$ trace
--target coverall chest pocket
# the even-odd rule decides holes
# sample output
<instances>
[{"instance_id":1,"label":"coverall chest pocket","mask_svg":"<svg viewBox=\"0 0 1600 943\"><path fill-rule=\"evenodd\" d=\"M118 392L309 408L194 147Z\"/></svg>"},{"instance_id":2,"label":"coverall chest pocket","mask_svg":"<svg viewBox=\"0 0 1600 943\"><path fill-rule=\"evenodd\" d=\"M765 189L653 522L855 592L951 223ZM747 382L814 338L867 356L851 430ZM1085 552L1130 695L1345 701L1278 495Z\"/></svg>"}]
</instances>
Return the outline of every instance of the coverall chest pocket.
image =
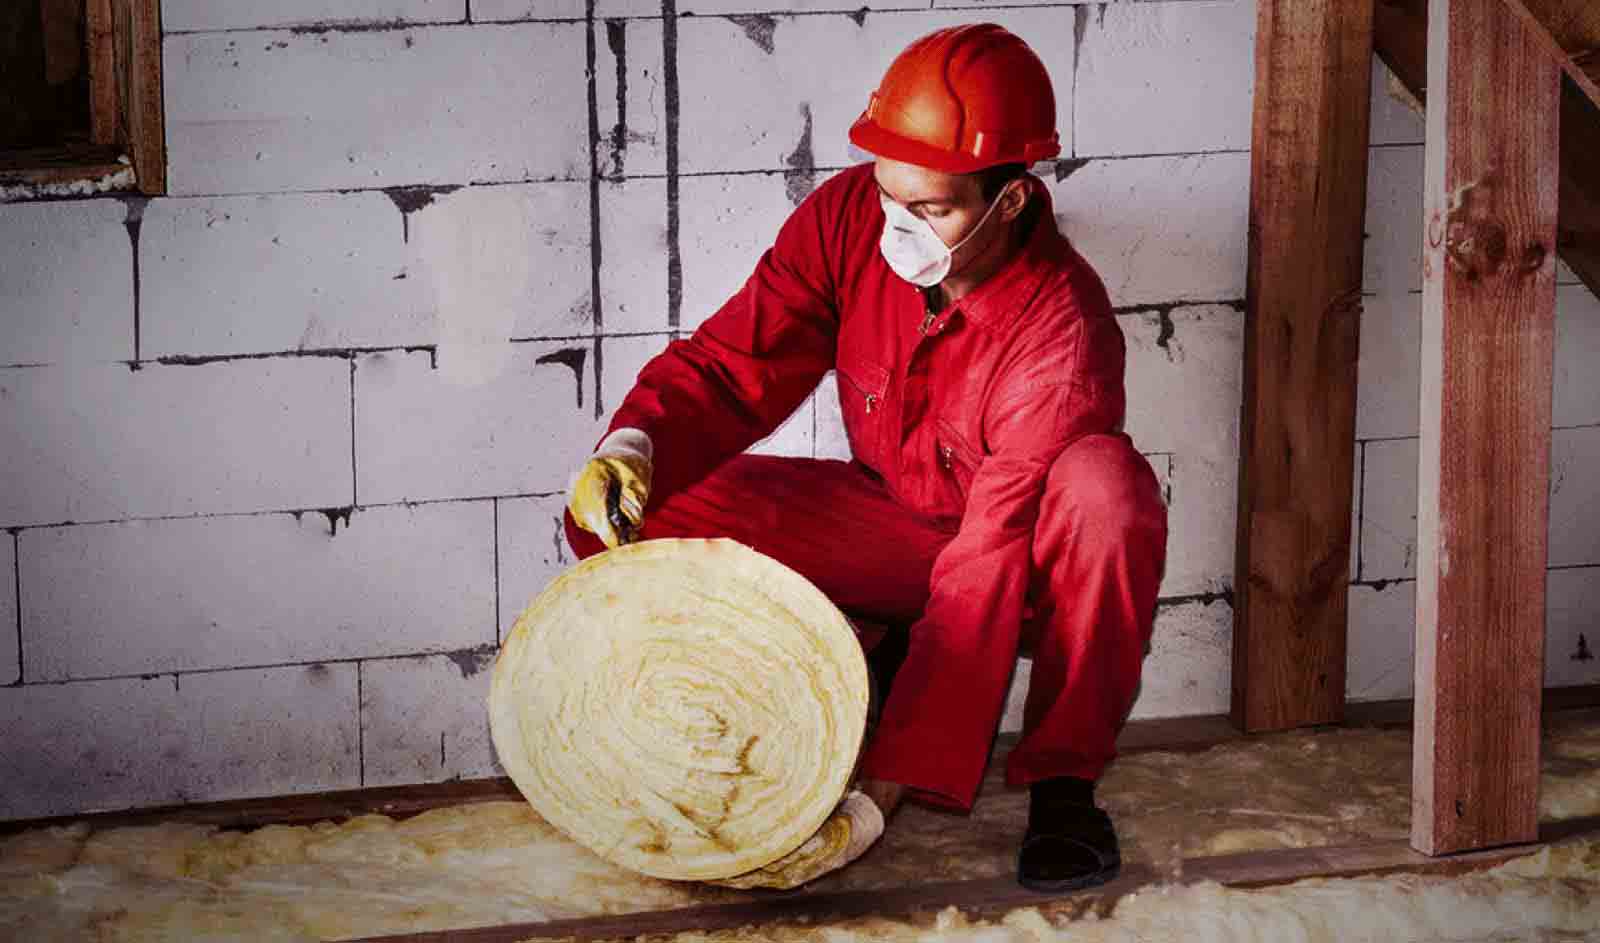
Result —
<instances>
[{"instance_id":1,"label":"coverall chest pocket","mask_svg":"<svg viewBox=\"0 0 1600 943\"><path fill-rule=\"evenodd\" d=\"M950 420L940 419L936 421L935 460L941 477L948 486L953 485L963 504L969 492L973 476L981 459L981 454Z\"/></svg>"},{"instance_id":2,"label":"coverall chest pocket","mask_svg":"<svg viewBox=\"0 0 1600 943\"><path fill-rule=\"evenodd\" d=\"M890 372L884 367L854 358L841 358L837 365L838 388L842 416L853 457L880 472L887 430L888 410L884 407Z\"/></svg>"}]
</instances>

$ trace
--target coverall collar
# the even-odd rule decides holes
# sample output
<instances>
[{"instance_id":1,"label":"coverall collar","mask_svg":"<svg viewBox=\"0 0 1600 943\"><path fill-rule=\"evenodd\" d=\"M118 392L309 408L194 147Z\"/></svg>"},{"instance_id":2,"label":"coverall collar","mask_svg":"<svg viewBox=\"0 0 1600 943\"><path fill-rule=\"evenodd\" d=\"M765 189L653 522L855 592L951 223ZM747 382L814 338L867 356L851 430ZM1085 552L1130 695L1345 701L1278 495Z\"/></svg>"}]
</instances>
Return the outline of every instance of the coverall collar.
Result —
<instances>
[{"instance_id":1,"label":"coverall collar","mask_svg":"<svg viewBox=\"0 0 1600 943\"><path fill-rule=\"evenodd\" d=\"M1036 214L1032 230L1020 248L1002 267L970 292L948 306L951 312L959 312L974 323L1000 326L1019 313L1037 292L1041 283L1052 268L1045 261L1060 258L1060 250L1065 241L1057 229L1049 189L1031 175L1025 178L1033 204L1026 212Z\"/></svg>"}]
</instances>

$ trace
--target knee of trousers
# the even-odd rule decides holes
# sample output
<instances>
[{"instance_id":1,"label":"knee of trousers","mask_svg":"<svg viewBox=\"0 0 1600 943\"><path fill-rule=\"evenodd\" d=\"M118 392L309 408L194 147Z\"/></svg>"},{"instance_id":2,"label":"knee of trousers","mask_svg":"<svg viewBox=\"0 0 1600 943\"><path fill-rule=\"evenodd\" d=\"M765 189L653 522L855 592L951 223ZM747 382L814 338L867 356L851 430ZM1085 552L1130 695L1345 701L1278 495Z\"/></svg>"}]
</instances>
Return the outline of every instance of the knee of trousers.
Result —
<instances>
[{"instance_id":1,"label":"knee of trousers","mask_svg":"<svg viewBox=\"0 0 1600 943\"><path fill-rule=\"evenodd\" d=\"M1048 473L1035 536L1035 556L1042 564L1058 556L1070 541L1073 557L1081 561L1133 555L1155 559L1158 570L1164 561L1167 529L1167 512L1158 481L1148 461L1133 446L1127 436L1120 434L1091 434L1073 442L1056 458Z\"/></svg>"}]
</instances>

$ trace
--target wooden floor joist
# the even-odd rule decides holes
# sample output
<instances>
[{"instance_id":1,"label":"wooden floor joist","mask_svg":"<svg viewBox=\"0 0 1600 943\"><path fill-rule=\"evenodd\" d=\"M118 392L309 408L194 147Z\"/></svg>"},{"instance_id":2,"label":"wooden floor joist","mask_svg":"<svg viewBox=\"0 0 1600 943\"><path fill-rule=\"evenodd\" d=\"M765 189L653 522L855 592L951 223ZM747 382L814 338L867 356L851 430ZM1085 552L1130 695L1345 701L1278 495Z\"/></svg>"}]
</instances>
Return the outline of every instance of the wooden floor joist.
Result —
<instances>
[{"instance_id":1,"label":"wooden floor joist","mask_svg":"<svg viewBox=\"0 0 1600 943\"><path fill-rule=\"evenodd\" d=\"M1558 249L1561 257L1589 290L1600 296L1600 158L1600 110L1569 77L1563 84L1560 123L1560 164ZM1427 0L1382 0L1376 8L1374 38L1376 52L1405 88L1420 101L1426 98Z\"/></svg>"},{"instance_id":2,"label":"wooden floor joist","mask_svg":"<svg viewBox=\"0 0 1600 943\"><path fill-rule=\"evenodd\" d=\"M1543 671L1554 331L1559 69L1544 46L1501 0L1437 0L1430 22L1422 335L1417 590L1417 703L1414 750L1412 843L1420 851L1435 854L1532 840L1537 828L1540 698Z\"/></svg>"},{"instance_id":3,"label":"wooden floor joist","mask_svg":"<svg viewBox=\"0 0 1600 943\"><path fill-rule=\"evenodd\" d=\"M1512 12L1522 18L1526 26L1532 29L1536 41L1542 42L1573 81L1595 104L1600 104L1600 5L1590 0L1504 0Z\"/></svg>"},{"instance_id":4,"label":"wooden floor joist","mask_svg":"<svg viewBox=\"0 0 1600 943\"><path fill-rule=\"evenodd\" d=\"M1085 893L1051 896L1025 890L1010 876L823 894L763 894L746 901L652 912L364 938L350 943L511 943L547 939L607 940L792 924L816 925L865 917L908 919L954 906L972 918L996 917L1019 907L1041 907L1058 916L1079 917L1092 913L1108 915L1119 898L1148 885L1172 878L1142 866L1127 866L1117 880ZM1358 846L1296 849L1183 859L1179 872L1184 882L1212 881L1232 887L1251 888L1285 884L1308 878L1345 878L1405 872L1449 876L1486 869L1530 852L1530 847L1510 847L1443 858L1422 856L1398 841ZM1600 816L1558 822L1541 830L1538 840L1547 843L1600 834Z\"/></svg>"},{"instance_id":5,"label":"wooden floor joist","mask_svg":"<svg viewBox=\"0 0 1600 943\"><path fill-rule=\"evenodd\" d=\"M1352 515L1356 390L1374 0L1261 0L1258 6L1242 404L1231 715L1247 732L1338 722L1345 700L1348 579Z\"/></svg>"}]
</instances>

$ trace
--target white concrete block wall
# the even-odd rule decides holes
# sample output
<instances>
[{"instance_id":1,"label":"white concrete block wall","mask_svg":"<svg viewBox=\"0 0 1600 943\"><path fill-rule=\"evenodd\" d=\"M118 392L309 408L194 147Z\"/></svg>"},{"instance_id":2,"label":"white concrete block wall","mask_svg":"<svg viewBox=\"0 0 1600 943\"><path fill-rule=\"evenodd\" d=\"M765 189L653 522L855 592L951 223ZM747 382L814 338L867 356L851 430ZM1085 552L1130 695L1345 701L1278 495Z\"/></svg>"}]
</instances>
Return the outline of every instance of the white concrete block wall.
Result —
<instances>
[{"instance_id":1,"label":"white concrete block wall","mask_svg":"<svg viewBox=\"0 0 1600 943\"><path fill-rule=\"evenodd\" d=\"M163 0L161 7L163 29L168 33L219 30L239 30L286 26L365 25L390 25L402 23L459 22L465 19L467 0L309 0L282 0L269 4L238 0Z\"/></svg>"},{"instance_id":2,"label":"white concrete block wall","mask_svg":"<svg viewBox=\"0 0 1600 943\"><path fill-rule=\"evenodd\" d=\"M588 174L584 25L571 23L522 23L501 25L424 27L374 31L251 31L169 35L163 45L170 189L176 194L216 194L577 178Z\"/></svg>"},{"instance_id":3,"label":"white concrete block wall","mask_svg":"<svg viewBox=\"0 0 1600 943\"><path fill-rule=\"evenodd\" d=\"M462 778L477 778L505 774L494 759L485 704L488 695L495 649L492 643L480 648L444 655L419 656L365 662L361 666L362 781L368 785L397 785Z\"/></svg>"},{"instance_id":4,"label":"white concrete block wall","mask_svg":"<svg viewBox=\"0 0 1600 943\"><path fill-rule=\"evenodd\" d=\"M8 535L10 539L0 540L0 685L9 685L21 681L21 655L20 632L13 639L10 634L18 628L18 614L16 536Z\"/></svg>"},{"instance_id":5,"label":"white concrete block wall","mask_svg":"<svg viewBox=\"0 0 1600 943\"><path fill-rule=\"evenodd\" d=\"M0 371L0 481L0 527L348 505L351 500L350 433L350 363L344 359L319 357L171 366L148 363L136 371L119 364Z\"/></svg>"},{"instance_id":6,"label":"white concrete block wall","mask_svg":"<svg viewBox=\"0 0 1600 943\"><path fill-rule=\"evenodd\" d=\"M22 633L24 667L29 680L46 681L331 660L469 648L495 642L493 506L487 501L286 514L147 521L80 527L30 529L21 535Z\"/></svg>"},{"instance_id":7,"label":"white concrete block wall","mask_svg":"<svg viewBox=\"0 0 1600 943\"><path fill-rule=\"evenodd\" d=\"M0 205L0 330L0 367L23 364L86 363L131 360L134 356L134 289L127 219L139 204L108 200L56 203Z\"/></svg>"},{"instance_id":8,"label":"white concrete block wall","mask_svg":"<svg viewBox=\"0 0 1600 943\"><path fill-rule=\"evenodd\" d=\"M6 817L32 817L148 805L345 788L358 786L357 668L354 664L307 665L146 678L127 678L69 684L36 684L0 689L0 769Z\"/></svg>"},{"instance_id":9,"label":"white concrete block wall","mask_svg":"<svg viewBox=\"0 0 1600 943\"><path fill-rule=\"evenodd\" d=\"M646 361L709 316L741 284L795 203L861 155L844 136L882 70L907 40L941 25L995 19L1031 40L1056 78L1063 159L1034 169L1048 182L1058 223L1106 280L1129 343L1129 431L1155 466L1171 503L1169 562L1137 717L1222 711L1228 706L1254 6L1246 0L1156 0L1135 4L891 0L857 11L821 0L300 0L276 4L164 0L170 197L0 205L0 454L0 725L0 817L497 774L482 706L494 648L527 602L573 561L560 536L565 484ZM1421 122L1375 65L1358 438L1349 697L1399 698L1411 693L1414 513ZM1600 423L1600 386L1589 367L1600 347L1600 304L1562 268L1556 368L1556 437L1547 679L1553 684L1596 683L1595 548L1591 465ZM760 451L848 459L832 375ZM1005 729L1017 729L1028 671L1021 665Z\"/></svg>"},{"instance_id":10,"label":"white concrete block wall","mask_svg":"<svg viewBox=\"0 0 1600 943\"><path fill-rule=\"evenodd\" d=\"M1075 154L1081 157L1166 154L1218 150L1249 150L1254 78L1255 4L1225 0L1214 2L1107 4L1095 9L1095 29L1085 30L1073 95Z\"/></svg>"}]
</instances>

